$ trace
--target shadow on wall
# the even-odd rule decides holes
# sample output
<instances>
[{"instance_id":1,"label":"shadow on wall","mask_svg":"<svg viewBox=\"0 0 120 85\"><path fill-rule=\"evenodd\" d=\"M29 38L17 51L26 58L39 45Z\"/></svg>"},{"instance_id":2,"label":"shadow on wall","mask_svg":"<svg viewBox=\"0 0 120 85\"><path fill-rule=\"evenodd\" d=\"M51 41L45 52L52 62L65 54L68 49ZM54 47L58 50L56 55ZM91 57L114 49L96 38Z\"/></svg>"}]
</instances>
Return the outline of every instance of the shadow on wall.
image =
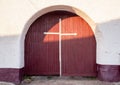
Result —
<instances>
[{"instance_id":1,"label":"shadow on wall","mask_svg":"<svg viewBox=\"0 0 120 85\"><path fill-rule=\"evenodd\" d=\"M19 40L18 42L19 38L18 40L19 36L17 35L9 35L11 36L6 35L8 36L3 36L1 37L0 35L0 59L1 57L0 63L0 67L19 67L16 65L15 64L14 62L17 62L15 61L13 62L9 61L15 58L16 60L16 55L18 58L19 43L18 45Z\"/></svg>"},{"instance_id":2,"label":"shadow on wall","mask_svg":"<svg viewBox=\"0 0 120 85\"><path fill-rule=\"evenodd\" d=\"M24 61L24 57L22 53L23 52L23 48L22 48L20 39L20 35L6 35L8 36L4 36L0 37L0 59L1 57L0 63L0 67L7 68L23 68Z\"/></svg>"},{"instance_id":3,"label":"shadow on wall","mask_svg":"<svg viewBox=\"0 0 120 85\"><path fill-rule=\"evenodd\" d=\"M108 58L109 58L108 61L105 62L106 63L113 65L120 65L120 57L119 59L120 55L120 47L119 49L120 45L120 37L119 39L120 33L120 19L116 19L118 20L113 20L106 22L98 24L96 30L95 30L97 42L97 48L98 48L97 50L99 51L98 54L100 53L102 53L96 57L100 58L100 57L104 59L105 58L103 56L99 56L102 55L109 55L105 57ZM102 62L99 62L99 59L98 62L100 63ZM104 62L104 61L103 59L103 64Z\"/></svg>"}]
</instances>

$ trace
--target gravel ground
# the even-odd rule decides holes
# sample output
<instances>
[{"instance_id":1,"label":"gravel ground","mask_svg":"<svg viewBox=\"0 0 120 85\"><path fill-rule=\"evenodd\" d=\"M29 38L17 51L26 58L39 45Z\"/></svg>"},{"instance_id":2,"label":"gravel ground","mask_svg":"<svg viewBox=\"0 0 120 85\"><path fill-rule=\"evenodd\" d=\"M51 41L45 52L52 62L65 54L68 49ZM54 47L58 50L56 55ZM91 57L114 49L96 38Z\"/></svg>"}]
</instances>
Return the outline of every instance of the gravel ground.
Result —
<instances>
[{"instance_id":1,"label":"gravel ground","mask_svg":"<svg viewBox=\"0 0 120 85\"><path fill-rule=\"evenodd\" d=\"M14 85L16 84L5 82L0 82L0 85Z\"/></svg>"},{"instance_id":2,"label":"gravel ground","mask_svg":"<svg viewBox=\"0 0 120 85\"><path fill-rule=\"evenodd\" d=\"M91 78L79 77L52 77L48 76L50 77L37 76L33 76L31 77L26 77L22 82L20 85L120 85L120 83L113 83L100 81L95 78Z\"/></svg>"}]
</instances>

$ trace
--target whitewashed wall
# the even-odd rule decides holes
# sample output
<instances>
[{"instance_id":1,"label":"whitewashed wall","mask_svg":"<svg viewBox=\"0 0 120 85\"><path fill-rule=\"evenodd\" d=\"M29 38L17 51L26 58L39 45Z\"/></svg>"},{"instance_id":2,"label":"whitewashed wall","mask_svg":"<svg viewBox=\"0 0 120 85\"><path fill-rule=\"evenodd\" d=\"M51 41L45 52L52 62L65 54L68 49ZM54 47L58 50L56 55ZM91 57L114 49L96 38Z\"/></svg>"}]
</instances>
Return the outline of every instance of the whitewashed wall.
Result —
<instances>
[{"instance_id":1,"label":"whitewashed wall","mask_svg":"<svg viewBox=\"0 0 120 85\"><path fill-rule=\"evenodd\" d=\"M29 26L39 15L40 14L42 14L46 11L42 9L52 7L50 6L63 5L73 7L74 7L82 11L91 18L96 25L96 29L92 29L95 33L96 38L97 42L97 63L99 64L116 65L120 65L120 37L119 39L120 33L120 9L119 11L120 5L120 0L74 0L0 0L0 68L20 68L24 67L24 43L24 36ZM63 8L60 9L64 9L64 6Z\"/></svg>"}]
</instances>

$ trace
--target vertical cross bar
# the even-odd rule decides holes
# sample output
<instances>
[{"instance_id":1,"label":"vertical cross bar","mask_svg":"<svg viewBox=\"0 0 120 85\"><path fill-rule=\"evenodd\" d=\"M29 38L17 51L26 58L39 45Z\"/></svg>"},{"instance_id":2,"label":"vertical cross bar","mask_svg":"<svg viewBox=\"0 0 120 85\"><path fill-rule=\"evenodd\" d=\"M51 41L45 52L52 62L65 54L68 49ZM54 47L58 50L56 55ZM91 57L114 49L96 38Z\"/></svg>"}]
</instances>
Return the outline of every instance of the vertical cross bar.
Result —
<instances>
[{"instance_id":1,"label":"vertical cross bar","mask_svg":"<svg viewBox=\"0 0 120 85\"><path fill-rule=\"evenodd\" d=\"M62 29L61 18L59 18L59 32L44 32L44 34L50 34L59 35L59 62L60 74L60 78L62 75L62 36L66 36L77 35L77 33L62 33Z\"/></svg>"},{"instance_id":2,"label":"vertical cross bar","mask_svg":"<svg viewBox=\"0 0 120 85\"><path fill-rule=\"evenodd\" d=\"M61 17L59 20L59 59L60 71L60 78L62 75L62 58L61 53L62 55L61 46L61 30L62 32L61 28L62 30L61 25Z\"/></svg>"}]
</instances>

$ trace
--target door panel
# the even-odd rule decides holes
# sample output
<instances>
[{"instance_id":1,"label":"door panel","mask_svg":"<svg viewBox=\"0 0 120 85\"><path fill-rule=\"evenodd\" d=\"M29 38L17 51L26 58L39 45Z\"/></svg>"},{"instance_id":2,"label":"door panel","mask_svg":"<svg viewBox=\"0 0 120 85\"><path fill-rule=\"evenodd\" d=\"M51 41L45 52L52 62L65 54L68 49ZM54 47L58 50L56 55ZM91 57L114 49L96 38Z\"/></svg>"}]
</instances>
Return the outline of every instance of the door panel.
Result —
<instances>
[{"instance_id":1,"label":"door panel","mask_svg":"<svg viewBox=\"0 0 120 85\"><path fill-rule=\"evenodd\" d=\"M76 33L78 34L74 36L72 35L66 36L62 36L62 75L67 76L95 76L96 74L96 44L94 35L89 25L81 18L77 16L73 16L75 17L68 18L63 20L62 23L62 30L63 28L62 32L65 33Z\"/></svg>"},{"instance_id":2,"label":"door panel","mask_svg":"<svg viewBox=\"0 0 120 85\"><path fill-rule=\"evenodd\" d=\"M36 20L30 27L27 33L25 41L25 74L30 75L59 75L59 55L58 44L58 40L59 36L57 35L45 35L44 32L49 32L53 31L56 32L60 31L58 29L58 23L57 25L59 17L57 16L53 13L50 17L49 14L44 15Z\"/></svg>"},{"instance_id":3,"label":"door panel","mask_svg":"<svg viewBox=\"0 0 120 85\"><path fill-rule=\"evenodd\" d=\"M43 33L46 32L59 32L59 18L63 19L62 20L62 33L77 33L77 35L76 36L70 35L72 36L62 36L62 75L69 76L94 76L96 73L96 44L94 35L89 25L80 17L72 13L64 11L54 11L56 12L51 12L44 15L38 18L30 27L26 35L25 42L25 74L28 75L60 75L60 71L59 54L59 35L47 35Z\"/></svg>"}]
</instances>

